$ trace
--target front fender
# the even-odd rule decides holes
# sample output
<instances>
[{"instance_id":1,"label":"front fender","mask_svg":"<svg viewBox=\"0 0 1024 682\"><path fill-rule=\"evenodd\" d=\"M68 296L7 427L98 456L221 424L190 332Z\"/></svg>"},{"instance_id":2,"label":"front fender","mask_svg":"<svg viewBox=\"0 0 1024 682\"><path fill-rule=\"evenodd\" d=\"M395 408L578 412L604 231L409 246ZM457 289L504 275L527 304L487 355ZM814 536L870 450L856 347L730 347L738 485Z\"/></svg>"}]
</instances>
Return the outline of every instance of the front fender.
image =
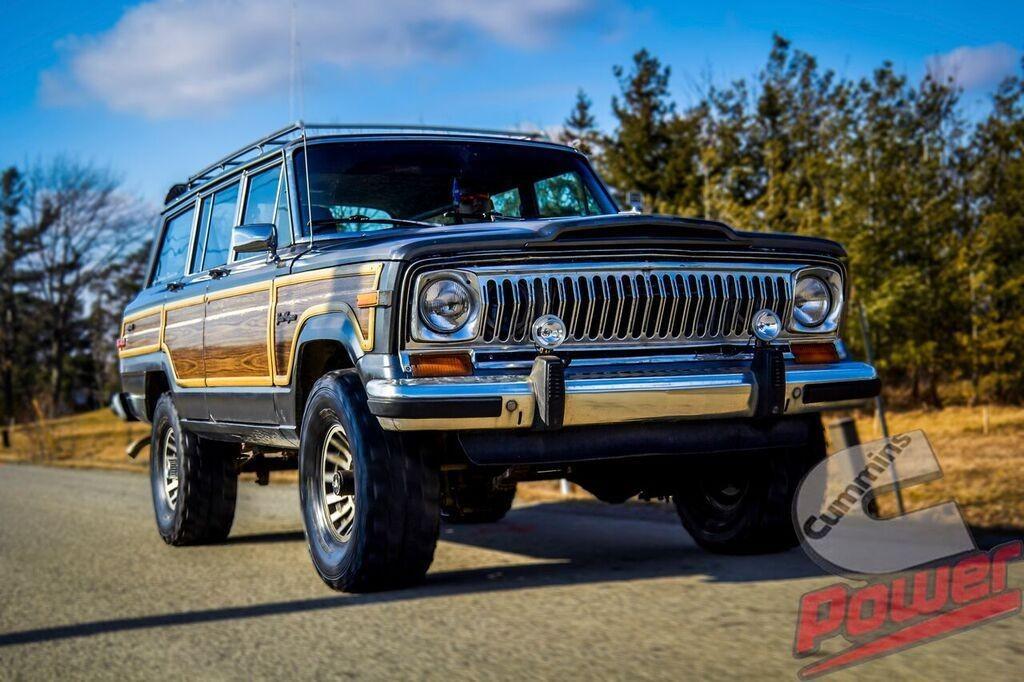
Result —
<instances>
[{"instance_id":1,"label":"front fender","mask_svg":"<svg viewBox=\"0 0 1024 682\"><path fill-rule=\"evenodd\" d=\"M294 382L298 359L301 355L303 346L315 341L337 341L345 348L353 365L357 363L366 352L363 348L363 337L351 312L333 311L312 316L303 322L294 345L294 351L288 365L288 385Z\"/></svg>"}]
</instances>

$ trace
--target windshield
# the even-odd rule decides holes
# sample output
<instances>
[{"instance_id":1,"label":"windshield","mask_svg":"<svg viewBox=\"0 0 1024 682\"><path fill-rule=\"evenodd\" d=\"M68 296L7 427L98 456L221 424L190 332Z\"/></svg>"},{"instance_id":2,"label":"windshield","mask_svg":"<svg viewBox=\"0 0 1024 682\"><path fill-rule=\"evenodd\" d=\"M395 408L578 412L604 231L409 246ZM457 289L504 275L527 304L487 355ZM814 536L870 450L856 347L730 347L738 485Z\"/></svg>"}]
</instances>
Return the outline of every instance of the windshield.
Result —
<instances>
[{"instance_id":1,"label":"windshield","mask_svg":"<svg viewBox=\"0 0 1024 682\"><path fill-rule=\"evenodd\" d=\"M294 154L303 236L308 236L311 228L315 238L425 224L446 225L511 220L611 214L617 210L584 158L572 152L524 144L478 141L441 141L377 140L356 142L321 143L308 145L309 190L312 215L307 211L306 165L302 148Z\"/></svg>"}]
</instances>

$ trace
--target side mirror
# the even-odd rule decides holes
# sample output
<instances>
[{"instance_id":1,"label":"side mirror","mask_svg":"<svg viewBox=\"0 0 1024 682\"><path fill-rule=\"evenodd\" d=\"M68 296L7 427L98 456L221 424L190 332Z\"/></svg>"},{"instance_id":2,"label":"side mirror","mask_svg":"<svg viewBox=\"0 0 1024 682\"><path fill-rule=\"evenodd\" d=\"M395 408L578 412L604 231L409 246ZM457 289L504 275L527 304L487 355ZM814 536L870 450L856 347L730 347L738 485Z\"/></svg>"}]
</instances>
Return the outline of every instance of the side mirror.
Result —
<instances>
[{"instance_id":1,"label":"side mirror","mask_svg":"<svg viewBox=\"0 0 1024 682\"><path fill-rule=\"evenodd\" d=\"M232 231L232 252L237 255L242 254L266 252L275 253L276 249L276 227L269 223L254 223L235 226Z\"/></svg>"}]
</instances>

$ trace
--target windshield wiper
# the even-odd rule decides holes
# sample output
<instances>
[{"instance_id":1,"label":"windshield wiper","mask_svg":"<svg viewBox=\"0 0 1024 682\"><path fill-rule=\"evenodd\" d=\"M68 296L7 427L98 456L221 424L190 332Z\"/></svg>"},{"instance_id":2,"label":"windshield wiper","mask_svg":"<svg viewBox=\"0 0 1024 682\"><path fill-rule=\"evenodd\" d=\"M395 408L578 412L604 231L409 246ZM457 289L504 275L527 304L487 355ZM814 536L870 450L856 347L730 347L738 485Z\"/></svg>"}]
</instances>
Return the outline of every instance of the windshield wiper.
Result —
<instances>
[{"instance_id":1,"label":"windshield wiper","mask_svg":"<svg viewBox=\"0 0 1024 682\"><path fill-rule=\"evenodd\" d=\"M492 211L483 213L484 217L492 221L502 220L515 221L525 221L525 218L518 216L506 215L496 211Z\"/></svg>"},{"instance_id":2,"label":"windshield wiper","mask_svg":"<svg viewBox=\"0 0 1024 682\"><path fill-rule=\"evenodd\" d=\"M526 218L516 216L506 215L496 211L479 212L471 213L458 213L455 209L444 213L444 217L452 217L461 220L461 224L477 224L481 222L516 221L525 221Z\"/></svg>"},{"instance_id":3,"label":"windshield wiper","mask_svg":"<svg viewBox=\"0 0 1024 682\"><path fill-rule=\"evenodd\" d=\"M335 225L349 223L384 224L402 226L438 227L438 224L429 222L394 218L373 218L360 213L347 216L343 216L338 218L325 218L312 221L312 226L327 225Z\"/></svg>"}]
</instances>

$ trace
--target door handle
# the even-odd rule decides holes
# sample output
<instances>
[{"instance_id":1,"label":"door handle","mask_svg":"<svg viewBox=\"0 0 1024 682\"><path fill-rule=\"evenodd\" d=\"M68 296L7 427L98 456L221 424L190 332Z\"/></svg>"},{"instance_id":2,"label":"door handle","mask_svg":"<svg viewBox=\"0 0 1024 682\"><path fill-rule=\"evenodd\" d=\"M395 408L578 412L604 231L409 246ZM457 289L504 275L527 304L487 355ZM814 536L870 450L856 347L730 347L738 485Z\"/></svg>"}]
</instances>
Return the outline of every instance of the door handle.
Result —
<instances>
[{"instance_id":1,"label":"door handle","mask_svg":"<svg viewBox=\"0 0 1024 682\"><path fill-rule=\"evenodd\" d=\"M185 287L185 283L181 281L171 281L166 286L167 291L177 291Z\"/></svg>"},{"instance_id":2,"label":"door handle","mask_svg":"<svg viewBox=\"0 0 1024 682\"><path fill-rule=\"evenodd\" d=\"M229 274L230 270L226 268L218 267L210 270L209 273L212 279L219 279Z\"/></svg>"}]
</instances>

